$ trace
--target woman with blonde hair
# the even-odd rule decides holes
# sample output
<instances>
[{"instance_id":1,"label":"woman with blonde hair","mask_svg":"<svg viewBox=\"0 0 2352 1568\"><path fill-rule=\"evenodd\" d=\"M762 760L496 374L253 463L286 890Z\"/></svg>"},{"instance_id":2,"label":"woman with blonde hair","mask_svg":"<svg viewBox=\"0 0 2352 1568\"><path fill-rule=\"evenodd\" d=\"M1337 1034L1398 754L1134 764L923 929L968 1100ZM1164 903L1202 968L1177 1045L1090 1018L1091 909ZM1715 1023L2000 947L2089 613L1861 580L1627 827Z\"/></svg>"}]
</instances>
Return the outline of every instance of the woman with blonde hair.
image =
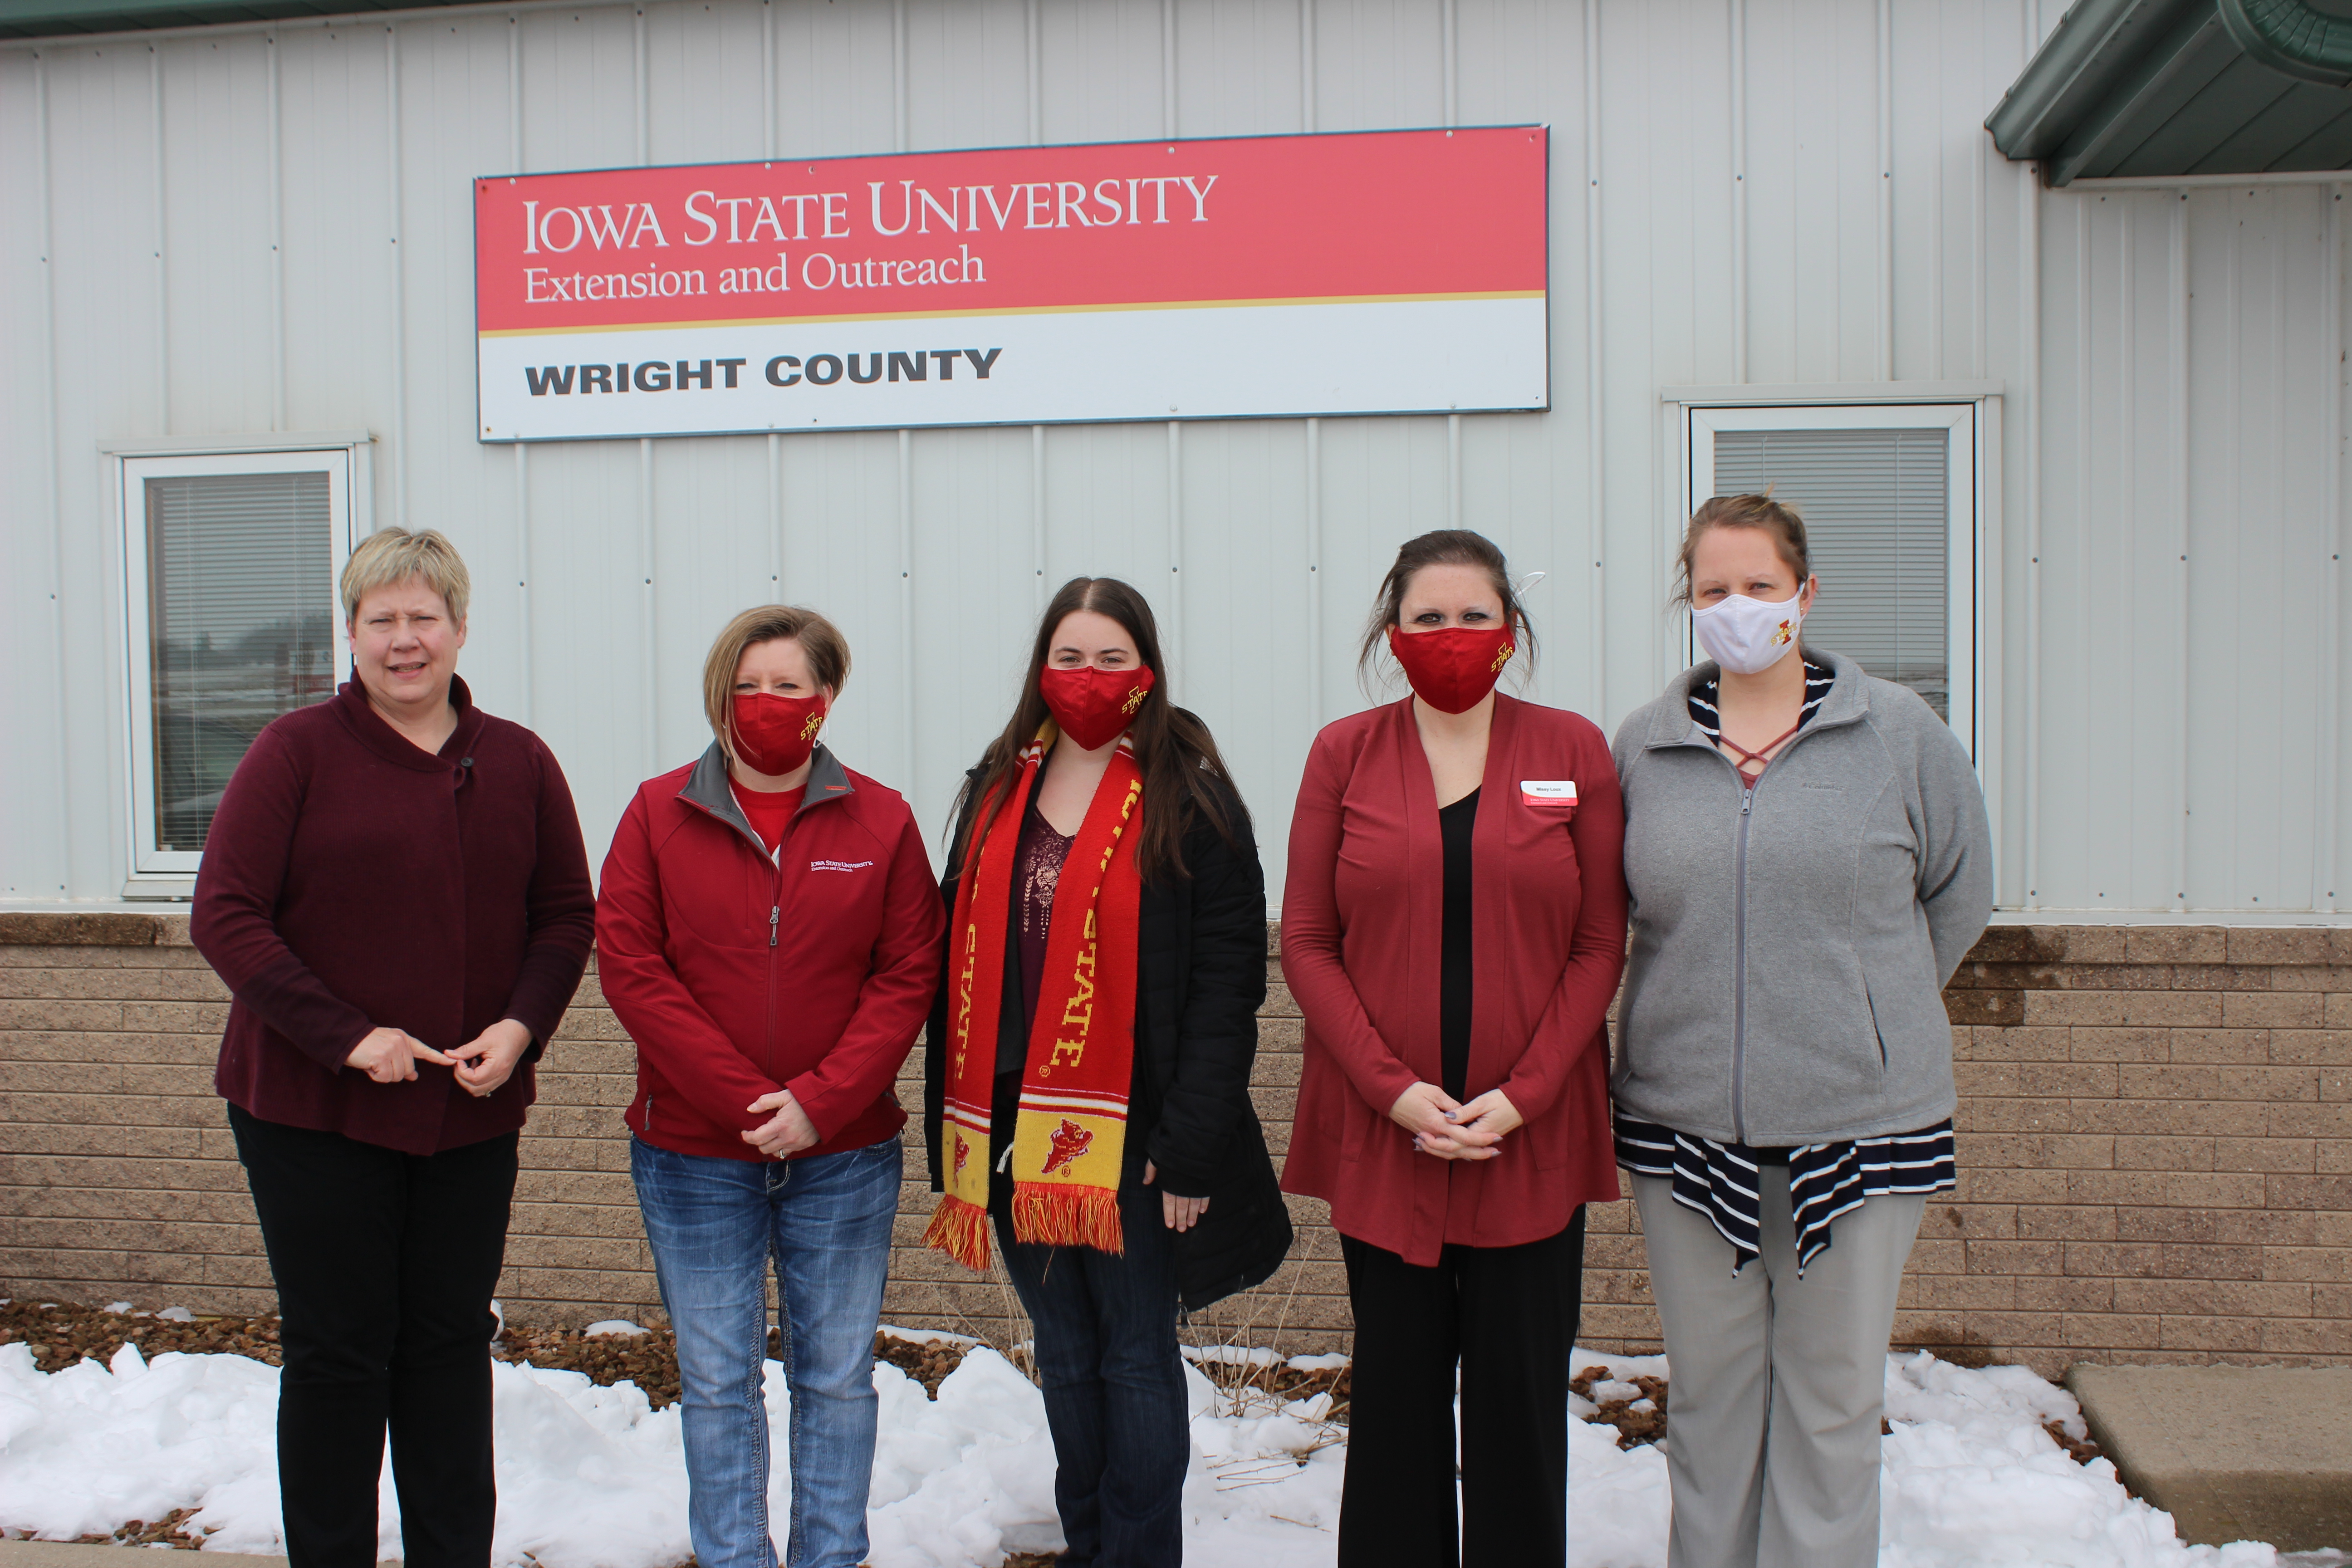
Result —
<instances>
[{"instance_id":1,"label":"woman with blonde hair","mask_svg":"<svg viewBox=\"0 0 2352 1568\"><path fill-rule=\"evenodd\" d=\"M207 837L194 902L191 938L234 996L215 1076L252 1194L278 1297L283 1355L277 1443L288 1556L298 1566L373 1564L378 1552L377 1490L388 1431L408 1563L488 1565L496 1512L488 1342L534 1068L584 972L593 923L587 862L571 795L557 761L534 733L478 710L455 667L467 631L468 575L456 549L436 531L374 532L354 550L340 582L353 674L334 697L277 719L254 741L226 791Z\"/></svg>"},{"instance_id":2,"label":"woman with blonde hair","mask_svg":"<svg viewBox=\"0 0 2352 1568\"><path fill-rule=\"evenodd\" d=\"M1707 657L1620 726L1613 750L1624 795L1632 926L1614 1082L1618 1163L1630 1173L1673 1371L1671 1568L1750 1568L1759 1563L1861 1568L1877 1562L1884 1363L1905 1266L1929 1193L1954 1185L1952 1036L1939 993L1990 918L1992 845L1969 752L1918 696L1801 637L1818 591L1803 523L1788 506L1754 494L1710 499L1691 520L1682 548L1680 593Z\"/></svg>"},{"instance_id":3,"label":"woman with blonde hair","mask_svg":"<svg viewBox=\"0 0 2352 1568\"><path fill-rule=\"evenodd\" d=\"M607 1001L638 1048L638 1089L627 1111L632 1170L665 1307L677 1336L693 1554L703 1568L772 1568L777 1560L768 1508L769 1433L761 1386L769 1323L763 1289L772 1262L791 1409L788 1568L856 1568L867 1552L866 1504L878 1415L871 1363L900 1184L900 1110L892 1086L932 1000L941 911L925 849L908 805L898 794L842 765L818 736L850 668L842 634L814 610L772 605L744 612L719 633L705 662L703 700L714 739L698 761L645 783L623 816L604 868L596 925L600 979Z\"/></svg>"}]
</instances>

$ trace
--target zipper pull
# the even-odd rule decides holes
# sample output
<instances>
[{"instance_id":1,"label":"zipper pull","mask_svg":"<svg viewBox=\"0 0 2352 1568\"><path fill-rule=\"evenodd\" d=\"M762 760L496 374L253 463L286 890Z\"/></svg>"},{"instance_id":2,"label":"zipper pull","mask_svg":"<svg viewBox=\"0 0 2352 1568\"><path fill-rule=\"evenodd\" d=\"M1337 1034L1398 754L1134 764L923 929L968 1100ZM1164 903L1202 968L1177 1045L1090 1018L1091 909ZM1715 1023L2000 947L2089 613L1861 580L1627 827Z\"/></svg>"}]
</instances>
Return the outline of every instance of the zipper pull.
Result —
<instances>
[{"instance_id":1,"label":"zipper pull","mask_svg":"<svg viewBox=\"0 0 2352 1568\"><path fill-rule=\"evenodd\" d=\"M1753 795L1753 786L1743 788L1741 812L1744 816L1749 815Z\"/></svg>"},{"instance_id":2,"label":"zipper pull","mask_svg":"<svg viewBox=\"0 0 2352 1568\"><path fill-rule=\"evenodd\" d=\"M778 935L781 909L780 905L772 906L770 921L770 945L772 949L778 945Z\"/></svg>"}]
</instances>

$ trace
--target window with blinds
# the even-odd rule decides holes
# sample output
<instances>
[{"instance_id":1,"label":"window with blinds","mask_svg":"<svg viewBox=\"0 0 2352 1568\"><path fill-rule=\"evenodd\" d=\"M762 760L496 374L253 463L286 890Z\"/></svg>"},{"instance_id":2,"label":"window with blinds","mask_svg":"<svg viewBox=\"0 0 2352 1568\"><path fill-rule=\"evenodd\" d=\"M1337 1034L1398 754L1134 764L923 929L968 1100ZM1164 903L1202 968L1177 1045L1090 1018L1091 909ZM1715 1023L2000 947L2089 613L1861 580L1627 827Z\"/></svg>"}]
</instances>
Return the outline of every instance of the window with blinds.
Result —
<instances>
[{"instance_id":1,"label":"window with blinds","mask_svg":"<svg viewBox=\"0 0 2352 1568\"><path fill-rule=\"evenodd\" d=\"M1793 506L1803 519L1821 595L1802 630L1806 643L1843 653L1875 676L1911 687L1947 721L1951 719L1951 441L1945 428L1720 428L1713 434L1713 494L1764 493Z\"/></svg>"},{"instance_id":2,"label":"window with blinds","mask_svg":"<svg viewBox=\"0 0 2352 1568\"><path fill-rule=\"evenodd\" d=\"M164 854L200 852L223 791L255 736L276 717L331 695L335 688L334 506L330 472L313 468L296 471L161 475L144 478L145 632L151 737L145 804L152 814L152 847Z\"/></svg>"}]
</instances>

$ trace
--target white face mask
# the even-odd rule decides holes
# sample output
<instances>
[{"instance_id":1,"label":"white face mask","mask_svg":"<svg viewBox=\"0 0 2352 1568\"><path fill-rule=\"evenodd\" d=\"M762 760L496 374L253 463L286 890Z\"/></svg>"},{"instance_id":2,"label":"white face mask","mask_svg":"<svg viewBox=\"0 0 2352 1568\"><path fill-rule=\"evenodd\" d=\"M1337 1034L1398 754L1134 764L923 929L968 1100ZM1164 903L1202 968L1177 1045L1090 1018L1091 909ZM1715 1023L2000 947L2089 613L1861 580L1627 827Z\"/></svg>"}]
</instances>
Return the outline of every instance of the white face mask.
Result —
<instances>
[{"instance_id":1,"label":"white face mask","mask_svg":"<svg viewBox=\"0 0 2352 1568\"><path fill-rule=\"evenodd\" d=\"M1796 646L1802 617L1802 588L1789 600L1777 605L1741 595L1729 595L1714 605L1692 611L1694 632L1704 651L1726 670L1745 675L1758 674L1772 667Z\"/></svg>"}]
</instances>

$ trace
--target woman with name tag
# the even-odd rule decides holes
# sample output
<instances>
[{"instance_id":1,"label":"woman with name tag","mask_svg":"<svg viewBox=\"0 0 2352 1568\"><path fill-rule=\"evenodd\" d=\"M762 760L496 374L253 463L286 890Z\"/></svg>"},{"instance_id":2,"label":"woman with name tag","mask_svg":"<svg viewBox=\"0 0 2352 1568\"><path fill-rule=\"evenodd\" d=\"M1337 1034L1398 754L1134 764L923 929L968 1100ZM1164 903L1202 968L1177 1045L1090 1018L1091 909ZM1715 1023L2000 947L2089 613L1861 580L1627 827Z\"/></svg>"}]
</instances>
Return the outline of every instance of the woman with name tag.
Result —
<instances>
[{"instance_id":1,"label":"woman with name tag","mask_svg":"<svg viewBox=\"0 0 2352 1568\"><path fill-rule=\"evenodd\" d=\"M1248 815L1205 724L1169 700L1153 615L1139 592L1113 578L1074 578L1046 606L1013 718L966 779L948 863L943 979L927 1034L927 1145L940 1201L926 1240L976 1270L987 1268L991 1228L1029 1318L1057 1463L1055 1495L1068 1568L1172 1568L1182 1560L1181 1492L1192 1451L1176 1316L1264 1281L1287 1251L1292 1231L1248 1089L1265 984L1265 899Z\"/></svg>"},{"instance_id":2,"label":"woman with name tag","mask_svg":"<svg viewBox=\"0 0 2352 1568\"><path fill-rule=\"evenodd\" d=\"M878 1410L871 1366L901 1179L900 1110L892 1086L933 998L940 919L936 886L914 817L901 795L844 766L817 737L849 671L849 647L832 623L809 609L772 605L742 613L721 632L706 660L703 698L714 741L698 762L645 783L622 818L604 865L597 916L599 973L605 998L638 1048L638 1091L627 1110L631 1165L664 1305L677 1336L692 1550L701 1568L774 1568L763 1370L769 1331L763 1286L772 1259L790 1407L788 1568L856 1568L868 1552L866 1512Z\"/></svg>"},{"instance_id":3,"label":"woman with name tag","mask_svg":"<svg viewBox=\"0 0 2352 1568\"><path fill-rule=\"evenodd\" d=\"M1918 696L1799 636L1817 593L1802 521L1765 495L1710 499L1691 520L1681 551L1680 598L1707 656L1622 725L1613 748L1624 792L1633 925L1615 1083L1618 1161L1631 1174L1673 1373L1670 1568L1858 1568L1877 1562L1884 1363L1903 1271L1929 1193L1954 1186L1952 1037L1939 992L1989 920L1992 895L1991 847L1983 800L1965 746Z\"/></svg>"},{"instance_id":4,"label":"woman with name tag","mask_svg":"<svg viewBox=\"0 0 2352 1568\"><path fill-rule=\"evenodd\" d=\"M1619 1197L1608 1136L1604 1016L1622 968L1625 922L1619 794L1603 736L1586 718L1497 693L1496 679L1533 636L1498 548L1476 532L1449 529L1410 541L1389 571L1362 642L1360 669L1385 647L1404 669L1411 696L1326 726L1313 742L1293 820L1282 927L1283 972L1305 1018L1305 1055L1285 1188L1328 1200L1343 1252L1355 1324L1352 1414L1338 1544L1340 1565L1561 1563L1566 1548L1570 1352L1579 1325L1586 1205ZM1457 1533L1454 1400L1459 1372L1461 1525Z\"/></svg>"}]
</instances>

